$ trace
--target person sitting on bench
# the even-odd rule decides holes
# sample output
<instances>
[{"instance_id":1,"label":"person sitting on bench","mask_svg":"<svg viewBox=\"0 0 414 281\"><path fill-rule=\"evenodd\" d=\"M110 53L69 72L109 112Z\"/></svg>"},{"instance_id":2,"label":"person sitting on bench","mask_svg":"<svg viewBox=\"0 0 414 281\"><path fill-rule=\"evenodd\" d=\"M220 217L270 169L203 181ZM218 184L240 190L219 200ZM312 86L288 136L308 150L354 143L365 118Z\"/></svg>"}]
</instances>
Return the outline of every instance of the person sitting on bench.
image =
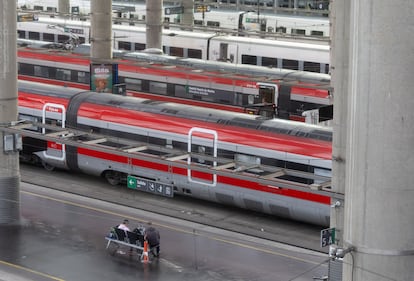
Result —
<instances>
[{"instance_id":1,"label":"person sitting on bench","mask_svg":"<svg viewBox=\"0 0 414 281\"><path fill-rule=\"evenodd\" d=\"M128 219L124 219L124 220L121 224L116 227L125 231L130 231L130 228L128 227L129 223L129 220Z\"/></svg>"}]
</instances>

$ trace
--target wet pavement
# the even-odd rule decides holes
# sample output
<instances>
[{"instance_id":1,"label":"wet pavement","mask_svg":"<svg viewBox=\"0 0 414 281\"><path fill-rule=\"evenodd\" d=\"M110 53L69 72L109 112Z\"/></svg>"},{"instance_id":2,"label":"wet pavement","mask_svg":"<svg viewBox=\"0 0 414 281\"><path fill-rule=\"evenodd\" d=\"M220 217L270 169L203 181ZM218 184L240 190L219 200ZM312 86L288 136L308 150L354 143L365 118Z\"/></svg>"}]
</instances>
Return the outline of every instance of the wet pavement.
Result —
<instances>
[{"instance_id":1,"label":"wet pavement","mask_svg":"<svg viewBox=\"0 0 414 281\"><path fill-rule=\"evenodd\" d=\"M313 280L312 277L325 275L327 271L326 255L289 246L258 237L242 234L244 232L256 232L277 237L293 231L297 225L278 232L272 224L265 225L267 218L256 214L250 217L231 208L220 209L216 206L192 200L190 205L187 198L162 198L125 189L108 186L99 179L61 173L44 174L43 170L24 168L22 172L22 181L41 182L54 185L55 189L48 189L25 183L21 183L21 203L22 223L20 227L0 227L0 280L26 281L51 280L144 280L241 281L246 280L268 281L296 281ZM122 254L111 246L107 251L105 237L110 227L119 223L124 218L128 218L132 226L151 221L161 232L162 253L160 258L151 259L149 263L142 263L136 253L130 256L128 249L122 249ZM309 230L300 231L291 237L290 241L307 238L298 238L305 233L314 233L312 226ZM220 229L222 223L230 230L236 228L236 232ZM77 193L89 193L88 198L78 196ZM73 194L63 193L56 189L70 190ZM174 216L163 216L163 211ZM106 200L94 200L93 197ZM143 209L136 209L137 205Z\"/></svg>"},{"instance_id":2,"label":"wet pavement","mask_svg":"<svg viewBox=\"0 0 414 281\"><path fill-rule=\"evenodd\" d=\"M47 172L41 167L22 165L21 172L22 181L52 188L101 200L152 212L220 228L270 240L326 253L328 249L320 247L320 232L324 227L300 223L233 207L228 207L183 196L177 196L173 198L169 198L129 189L124 186L111 186L103 179L82 174L71 173L64 171Z\"/></svg>"}]
</instances>

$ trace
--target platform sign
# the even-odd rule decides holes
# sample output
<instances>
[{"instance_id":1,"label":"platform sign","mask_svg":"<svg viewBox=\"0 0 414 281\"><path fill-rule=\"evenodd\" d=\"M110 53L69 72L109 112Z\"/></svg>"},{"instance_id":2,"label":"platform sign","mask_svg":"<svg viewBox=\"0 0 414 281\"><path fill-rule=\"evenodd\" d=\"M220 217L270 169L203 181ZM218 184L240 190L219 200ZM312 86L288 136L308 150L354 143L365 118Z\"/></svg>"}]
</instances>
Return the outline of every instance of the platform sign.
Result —
<instances>
[{"instance_id":1,"label":"platform sign","mask_svg":"<svg viewBox=\"0 0 414 281\"><path fill-rule=\"evenodd\" d=\"M177 6L175 7L169 7L165 8L165 12L164 10L165 15L178 14L182 14L184 11L184 7L182 6Z\"/></svg>"},{"instance_id":2,"label":"platform sign","mask_svg":"<svg viewBox=\"0 0 414 281\"><path fill-rule=\"evenodd\" d=\"M17 16L17 22L23 22L34 21L38 21L38 16L32 13L26 13L20 14L20 12Z\"/></svg>"},{"instance_id":3,"label":"platform sign","mask_svg":"<svg viewBox=\"0 0 414 281\"><path fill-rule=\"evenodd\" d=\"M194 12L199 13L210 12L211 10L211 6L202 4L196 4L198 5L194 5Z\"/></svg>"},{"instance_id":4,"label":"platform sign","mask_svg":"<svg viewBox=\"0 0 414 281\"><path fill-rule=\"evenodd\" d=\"M335 228L329 228L321 230L321 247L325 247L335 243Z\"/></svg>"},{"instance_id":5,"label":"platform sign","mask_svg":"<svg viewBox=\"0 0 414 281\"><path fill-rule=\"evenodd\" d=\"M127 179L127 187L131 189L134 189L163 196L169 197L173 197L173 187L170 185L138 177L134 176L128 176Z\"/></svg>"}]
</instances>

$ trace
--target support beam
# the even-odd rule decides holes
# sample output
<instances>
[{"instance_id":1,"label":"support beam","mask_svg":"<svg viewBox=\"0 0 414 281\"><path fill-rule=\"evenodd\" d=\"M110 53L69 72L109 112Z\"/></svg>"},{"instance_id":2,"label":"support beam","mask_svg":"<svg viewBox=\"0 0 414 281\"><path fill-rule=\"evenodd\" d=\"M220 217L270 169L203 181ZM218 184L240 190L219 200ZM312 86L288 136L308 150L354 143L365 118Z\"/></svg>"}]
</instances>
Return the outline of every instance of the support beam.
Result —
<instances>
[{"instance_id":1,"label":"support beam","mask_svg":"<svg viewBox=\"0 0 414 281\"><path fill-rule=\"evenodd\" d=\"M147 0L146 3L146 42L147 40L146 48L148 49L153 48L158 49L162 49L162 33L163 27L162 22L162 18L163 10L162 12L163 4L163 0Z\"/></svg>"},{"instance_id":2,"label":"support beam","mask_svg":"<svg viewBox=\"0 0 414 281\"><path fill-rule=\"evenodd\" d=\"M17 64L16 45L17 47L16 30L17 26L16 21L17 17L16 6L16 1L0 0L0 93L0 126L8 125L17 120ZM19 155L18 151L14 148L16 145L16 139L14 134L0 134L1 137L0 142L0 225L14 225L20 223L20 178Z\"/></svg>"},{"instance_id":3,"label":"support beam","mask_svg":"<svg viewBox=\"0 0 414 281\"><path fill-rule=\"evenodd\" d=\"M91 0L91 57L93 62L106 62L112 59L113 42L112 39L112 0Z\"/></svg>"}]
</instances>

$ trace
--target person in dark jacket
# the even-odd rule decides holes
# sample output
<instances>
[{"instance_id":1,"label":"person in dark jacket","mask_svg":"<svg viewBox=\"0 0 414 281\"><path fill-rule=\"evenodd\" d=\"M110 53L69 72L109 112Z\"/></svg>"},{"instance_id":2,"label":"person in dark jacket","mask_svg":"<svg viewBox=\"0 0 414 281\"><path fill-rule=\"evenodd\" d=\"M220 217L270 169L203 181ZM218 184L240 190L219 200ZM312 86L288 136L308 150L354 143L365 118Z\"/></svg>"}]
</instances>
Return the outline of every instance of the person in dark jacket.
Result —
<instances>
[{"instance_id":1,"label":"person in dark jacket","mask_svg":"<svg viewBox=\"0 0 414 281\"><path fill-rule=\"evenodd\" d=\"M144 238L148 243L150 248L154 255L154 256L158 257L160 253L160 234L158 230L149 223L149 227L147 229L146 227Z\"/></svg>"}]
</instances>

